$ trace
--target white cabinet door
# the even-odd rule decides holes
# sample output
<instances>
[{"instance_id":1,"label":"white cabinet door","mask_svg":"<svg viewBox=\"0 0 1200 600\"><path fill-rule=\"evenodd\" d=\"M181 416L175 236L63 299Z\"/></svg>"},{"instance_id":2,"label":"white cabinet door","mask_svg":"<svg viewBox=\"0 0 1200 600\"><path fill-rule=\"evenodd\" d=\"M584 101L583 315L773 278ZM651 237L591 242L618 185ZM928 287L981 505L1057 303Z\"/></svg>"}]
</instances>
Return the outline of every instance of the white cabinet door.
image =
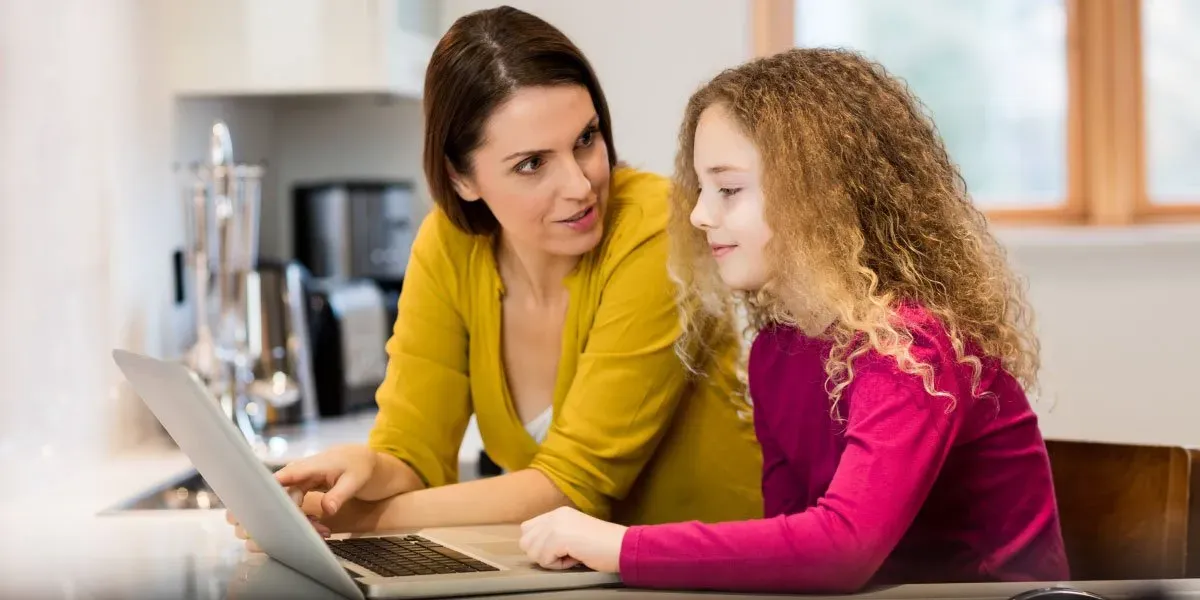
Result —
<instances>
[{"instance_id":1,"label":"white cabinet door","mask_svg":"<svg viewBox=\"0 0 1200 600\"><path fill-rule=\"evenodd\" d=\"M436 3L431 0L182 0L169 2L166 42L173 90L180 95L258 95L348 93L382 93L419 96L425 67L436 36Z\"/></svg>"}]
</instances>

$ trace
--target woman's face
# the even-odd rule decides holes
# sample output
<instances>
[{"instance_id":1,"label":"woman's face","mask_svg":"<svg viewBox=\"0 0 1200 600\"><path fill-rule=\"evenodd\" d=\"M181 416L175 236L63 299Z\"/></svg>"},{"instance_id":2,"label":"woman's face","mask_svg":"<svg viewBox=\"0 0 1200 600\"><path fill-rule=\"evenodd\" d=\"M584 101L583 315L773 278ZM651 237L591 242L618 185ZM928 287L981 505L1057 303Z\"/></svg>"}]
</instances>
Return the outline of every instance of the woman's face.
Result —
<instances>
[{"instance_id":1,"label":"woman's face","mask_svg":"<svg viewBox=\"0 0 1200 600\"><path fill-rule=\"evenodd\" d=\"M601 240L610 176L607 145L600 132L597 112L586 87L574 85L527 87L518 90L490 116L484 127L482 144L468 157L471 172L455 176L456 191L465 201L484 201L498 221L508 243L558 256L578 256L590 251Z\"/></svg>"}]
</instances>

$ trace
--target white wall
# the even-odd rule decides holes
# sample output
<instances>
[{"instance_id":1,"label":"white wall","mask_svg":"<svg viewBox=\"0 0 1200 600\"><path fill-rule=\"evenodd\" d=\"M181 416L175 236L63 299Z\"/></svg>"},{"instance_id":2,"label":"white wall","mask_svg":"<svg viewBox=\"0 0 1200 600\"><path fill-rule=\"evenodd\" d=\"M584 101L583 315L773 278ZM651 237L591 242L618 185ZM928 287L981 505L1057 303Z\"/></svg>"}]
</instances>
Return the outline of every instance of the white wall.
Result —
<instances>
[{"instance_id":1,"label":"white wall","mask_svg":"<svg viewBox=\"0 0 1200 600\"><path fill-rule=\"evenodd\" d=\"M181 178L175 175L175 166L205 159L212 119L225 119L234 131L236 160L271 159L274 113L268 104L254 101L172 100L164 75L159 4L142 0L73 0L46 5L34 2L0 2L0 177L0 297L0 405L0 466L38 472L48 467L90 460L142 443L158 433L158 426L112 364L109 351L115 346L162 356L176 356L189 342L193 319L188 307L173 305L172 253L183 245Z\"/></svg>"},{"instance_id":2,"label":"white wall","mask_svg":"<svg viewBox=\"0 0 1200 600\"><path fill-rule=\"evenodd\" d=\"M156 353L169 336L170 233L159 226L167 216L170 197L168 137L170 106L149 15L136 0L64 0L56 2L0 2L0 137L0 342L0 470L44 473L50 467L105 455L133 426L129 400L114 386L120 379L108 352L115 345Z\"/></svg>"},{"instance_id":3,"label":"white wall","mask_svg":"<svg viewBox=\"0 0 1200 600\"><path fill-rule=\"evenodd\" d=\"M636 166L667 174L672 170L676 135L686 102L695 89L723 68L740 63L750 55L750 3L742 0L607 0L603 3L553 0L511 0L503 3L539 16L562 30L583 52L596 71L608 99L612 116L615 142L620 158ZM498 6L501 2L481 0L445 0L441 3L443 31L457 18L471 11Z\"/></svg>"},{"instance_id":4,"label":"white wall","mask_svg":"<svg viewBox=\"0 0 1200 600\"><path fill-rule=\"evenodd\" d=\"M1200 388L1194 384L1200 361L1200 226L1176 228L1152 227L1124 231L1102 230L1001 232L1016 267L1028 279L1043 349L1043 396L1038 406L1045 434L1061 438L1192 445L1200 444Z\"/></svg>"}]
</instances>

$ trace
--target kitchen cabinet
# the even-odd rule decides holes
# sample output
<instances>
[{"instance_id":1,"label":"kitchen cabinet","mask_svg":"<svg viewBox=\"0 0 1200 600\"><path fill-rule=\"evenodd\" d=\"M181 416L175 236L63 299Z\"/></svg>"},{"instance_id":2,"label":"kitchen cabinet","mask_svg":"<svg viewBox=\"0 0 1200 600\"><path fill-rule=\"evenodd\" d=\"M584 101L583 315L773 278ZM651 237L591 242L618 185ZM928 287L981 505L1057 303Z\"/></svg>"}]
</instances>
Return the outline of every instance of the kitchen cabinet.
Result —
<instances>
[{"instance_id":1,"label":"kitchen cabinet","mask_svg":"<svg viewBox=\"0 0 1200 600\"><path fill-rule=\"evenodd\" d=\"M167 2L163 38L171 87L178 96L260 96L365 93L420 97L425 67L438 36L437 0L187 0Z\"/></svg>"}]
</instances>

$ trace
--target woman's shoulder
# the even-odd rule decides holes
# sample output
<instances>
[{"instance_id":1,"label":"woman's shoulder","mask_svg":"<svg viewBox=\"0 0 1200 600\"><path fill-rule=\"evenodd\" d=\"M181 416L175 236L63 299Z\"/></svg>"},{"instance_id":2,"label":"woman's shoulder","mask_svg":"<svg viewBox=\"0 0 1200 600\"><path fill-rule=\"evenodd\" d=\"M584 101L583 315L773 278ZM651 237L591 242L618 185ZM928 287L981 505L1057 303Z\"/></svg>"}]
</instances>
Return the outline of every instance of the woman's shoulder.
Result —
<instances>
[{"instance_id":1,"label":"woman's shoulder","mask_svg":"<svg viewBox=\"0 0 1200 600\"><path fill-rule=\"evenodd\" d=\"M671 182L669 178L654 172L635 168L624 164L620 164L613 169L610 184L611 193L616 198L635 201L652 197L660 201L661 206L665 207L670 188Z\"/></svg>"},{"instance_id":2,"label":"woman's shoulder","mask_svg":"<svg viewBox=\"0 0 1200 600\"><path fill-rule=\"evenodd\" d=\"M427 253L432 252L452 254L464 252L469 252L474 243L474 236L459 229L443 211L434 205L420 223L414 240L413 253Z\"/></svg>"},{"instance_id":3,"label":"woman's shoulder","mask_svg":"<svg viewBox=\"0 0 1200 600\"><path fill-rule=\"evenodd\" d=\"M654 173L621 166L613 170L607 209L606 230L603 243L597 249L597 266L602 270L612 270L632 254L645 251L660 252L665 253L666 228L669 209L670 179Z\"/></svg>"},{"instance_id":4,"label":"woman's shoulder","mask_svg":"<svg viewBox=\"0 0 1200 600\"><path fill-rule=\"evenodd\" d=\"M445 212L434 205L421 222L412 246L412 256L451 268L462 276L470 277L472 269L481 266L477 263L491 260L491 251L492 237L468 233L457 226Z\"/></svg>"},{"instance_id":5,"label":"woman's shoulder","mask_svg":"<svg viewBox=\"0 0 1200 600\"><path fill-rule=\"evenodd\" d=\"M477 276L479 269L477 263L482 259L478 246L482 238L463 231L453 224L448 216L437 207L433 207L420 223L411 248L408 270L421 269L427 278L432 278L452 299L458 297L464 286L468 286L473 282L480 283L484 282Z\"/></svg>"}]
</instances>

